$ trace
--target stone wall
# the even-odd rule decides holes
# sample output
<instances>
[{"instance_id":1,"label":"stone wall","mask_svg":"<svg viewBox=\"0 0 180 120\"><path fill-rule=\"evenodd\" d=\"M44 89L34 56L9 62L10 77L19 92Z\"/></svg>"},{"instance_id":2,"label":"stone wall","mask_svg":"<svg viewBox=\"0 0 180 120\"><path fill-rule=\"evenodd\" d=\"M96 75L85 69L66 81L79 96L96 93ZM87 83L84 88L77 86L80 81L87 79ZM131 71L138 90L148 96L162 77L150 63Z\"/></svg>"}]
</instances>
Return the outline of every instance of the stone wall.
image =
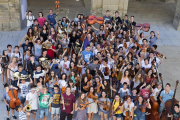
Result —
<instances>
[{"instance_id":1,"label":"stone wall","mask_svg":"<svg viewBox=\"0 0 180 120\"><path fill-rule=\"evenodd\" d=\"M98 16L106 15L105 14L106 10L110 10L111 17L112 16L114 16L114 12L117 11L118 11L120 16L122 17L123 16L126 14L127 14L128 4L129 0L92 0L92 13L94 13Z\"/></svg>"},{"instance_id":2,"label":"stone wall","mask_svg":"<svg viewBox=\"0 0 180 120\"><path fill-rule=\"evenodd\" d=\"M173 23L174 28L178 31L180 31L180 0L177 0L176 11L174 16Z\"/></svg>"},{"instance_id":3,"label":"stone wall","mask_svg":"<svg viewBox=\"0 0 180 120\"><path fill-rule=\"evenodd\" d=\"M0 31L16 31L21 30L20 15L21 12L20 7L21 7L20 4L21 6L20 0L0 0Z\"/></svg>"}]
</instances>

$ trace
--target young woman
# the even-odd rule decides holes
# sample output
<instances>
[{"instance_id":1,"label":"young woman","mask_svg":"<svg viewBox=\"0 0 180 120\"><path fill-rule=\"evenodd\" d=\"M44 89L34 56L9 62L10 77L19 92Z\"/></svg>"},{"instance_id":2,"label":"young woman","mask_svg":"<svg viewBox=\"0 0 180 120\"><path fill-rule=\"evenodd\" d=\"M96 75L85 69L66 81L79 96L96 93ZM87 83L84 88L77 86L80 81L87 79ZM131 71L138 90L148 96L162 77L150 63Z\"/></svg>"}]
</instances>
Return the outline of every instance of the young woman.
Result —
<instances>
[{"instance_id":1,"label":"young woman","mask_svg":"<svg viewBox=\"0 0 180 120\"><path fill-rule=\"evenodd\" d=\"M84 104L88 101L86 101L85 93L81 93L76 101L75 106L75 111L77 111L77 113L76 120L86 120L87 119L86 110L86 109L81 110L80 105L80 104Z\"/></svg>"},{"instance_id":2,"label":"young woman","mask_svg":"<svg viewBox=\"0 0 180 120\"><path fill-rule=\"evenodd\" d=\"M126 117L126 112L130 111L131 115L130 115L133 120L134 112L134 104L131 100L131 97L129 96L128 95L126 99L128 100L125 101L123 107L124 105L123 111L124 109L123 113L125 120L127 116Z\"/></svg>"},{"instance_id":3,"label":"young woman","mask_svg":"<svg viewBox=\"0 0 180 120\"><path fill-rule=\"evenodd\" d=\"M102 95L101 93L102 97L100 98L99 99L99 107L101 118L101 120L105 120L103 119L108 120L109 109L110 107L110 101L108 97L107 96L106 91L102 91ZM107 106L108 107L104 108L105 104Z\"/></svg>"},{"instance_id":4,"label":"young woman","mask_svg":"<svg viewBox=\"0 0 180 120\"><path fill-rule=\"evenodd\" d=\"M54 28L52 26L49 33L49 34L52 38L52 40L53 38L55 42L57 39L56 40L57 34Z\"/></svg>"},{"instance_id":5,"label":"young woman","mask_svg":"<svg viewBox=\"0 0 180 120\"><path fill-rule=\"evenodd\" d=\"M76 67L74 62L72 61L70 62L69 73L71 73L71 71L77 71L77 67Z\"/></svg>"},{"instance_id":6,"label":"young woman","mask_svg":"<svg viewBox=\"0 0 180 120\"><path fill-rule=\"evenodd\" d=\"M145 37L143 32L142 31L139 35L139 32L141 28L138 30L138 34L137 38L138 44L142 45L142 40L145 39L150 36L150 34L146 36Z\"/></svg>"},{"instance_id":7,"label":"young woman","mask_svg":"<svg viewBox=\"0 0 180 120\"><path fill-rule=\"evenodd\" d=\"M69 85L71 89L71 93L75 95L76 91L76 87L73 82L74 81L70 79L68 82L68 87Z\"/></svg>"},{"instance_id":8,"label":"young woman","mask_svg":"<svg viewBox=\"0 0 180 120\"><path fill-rule=\"evenodd\" d=\"M5 50L3 50L1 62L2 64L1 63L2 71L2 78L3 86L5 84L4 81L4 76L7 84L8 83L7 78L7 69L4 69L8 67L8 64L10 60L9 61L8 52Z\"/></svg>"},{"instance_id":9,"label":"young woman","mask_svg":"<svg viewBox=\"0 0 180 120\"><path fill-rule=\"evenodd\" d=\"M82 77L87 76L88 77L88 81L90 81L92 79L92 75L90 73L90 69L88 67L85 72L82 76Z\"/></svg>"},{"instance_id":10,"label":"young woman","mask_svg":"<svg viewBox=\"0 0 180 120\"><path fill-rule=\"evenodd\" d=\"M56 29L58 32L58 28L59 26L62 30L63 25L62 27L62 21L60 19L57 24Z\"/></svg>"},{"instance_id":11,"label":"young woman","mask_svg":"<svg viewBox=\"0 0 180 120\"><path fill-rule=\"evenodd\" d=\"M44 23L44 25L46 25L48 29L49 31L50 29L49 21L47 19Z\"/></svg>"},{"instance_id":12,"label":"young woman","mask_svg":"<svg viewBox=\"0 0 180 120\"><path fill-rule=\"evenodd\" d=\"M11 62L8 66L9 70L8 68L8 74L9 82L11 82L11 85L14 85L14 87L17 87L17 84L18 80L15 80L13 76L15 71L19 70L18 69L17 57L11 57Z\"/></svg>"},{"instance_id":13,"label":"young woman","mask_svg":"<svg viewBox=\"0 0 180 120\"><path fill-rule=\"evenodd\" d=\"M63 49L61 44L59 42L57 45L57 49L56 47L57 51L57 59L60 59L59 56L60 55L64 54L63 53Z\"/></svg>"},{"instance_id":14,"label":"young woman","mask_svg":"<svg viewBox=\"0 0 180 120\"><path fill-rule=\"evenodd\" d=\"M138 100L139 101L135 102L134 112L136 115L135 117L134 115L134 120L145 120L145 112L143 112L141 111L141 107L146 104L148 104L147 108L150 109L151 109L151 106L149 102L149 98L146 103L145 101L144 101L142 96L139 96Z\"/></svg>"},{"instance_id":15,"label":"young woman","mask_svg":"<svg viewBox=\"0 0 180 120\"><path fill-rule=\"evenodd\" d=\"M156 36L154 31L151 31L150 34L151 35L150 38L149 44L150 42L149 47L152 47L150 46L155 45L157 40L159 37L159 31L157 31L157 36Z\"/></svg>"},{"instance_id":16,"label":"young woman","mask_svg":"<svg viewBox=\"0 0 180 120\"><path fill-rule=\"evenodd\" d=\"M133 80L133 84L132 88L137 88L137 93L139 93L139 89L141 86L142 84L143 86L143 77L141 72L138 72L134 78Z\"/></svg>"},{"instance_id":17,"label":"young woman","mask_svg":"<svg viewBox=\"0 0 180 120\"><path fill-rule=\"evenodd\" d=\"M37 84L37 88L39 89L39 92L43 94L44 91L43 90L44 81L43 77L39 77Z\"/></svg>"},{"instance_id":18,"label":"young woman","mask_svg":"<svg viewBox=\"0 0 180 120\"><path fill-rule=\"evenodd\" d=\"M49 88L48 89L51 94L53 91L53 86L56 84L58 84L58 76L54 74L56 73L53 71L51 71L49 76L48 79L49 83L48 81L49 85Z\"/></svg>"},{"instance_id":19,"label":"young woman","mask_svg":"<svg viewBox=\"0 0 180 120\"><path fill-rule=\"evenodd\" d=\"M87 100L90 104L91 103L89 107L87 107L88 119L89 120L93 120L94 114L95 113L99 112L98 111L98 106L97 105L98 99L98 97L94 90L93 85L92 87L91 85L90 90L87 94ZM96 100L94 100L92 99L95 97L97 98Z\"/></svg>"},{"instance_id":20,"label":"young woman","mask_svg":"<svg viewBox=\"0 0 180 120\"><path fill-rule=\"evenodd\" d=\"M45 42L47 40L49 32L48 34L48 28L45 24L44 26L43 24L42 29L40 33L40 36L43 37L43 42Z\"/></svg>"},{"instance_id":21,"label":"young woman","mask_svg":"<svg viewBox=\"0 0 180 120\"><path fill-rule=\"evenodd\" d=\"M38 38L40 37L40 30L36 24L34 27L34 36L33 37L37 39Z\"/></svg>"},{"instance_id":22,"label":"young woman","mask_svg":"<svg viewBox=\"0 0 180 120\"><path fill-rule=\"evenodd\" d=\"M152 80L152 69L149 69L149 70L145 78L145 83L148 84L149 83L150 84Z\"/></svg>"},{"instance_id":23,"label":"young woman","mask_svg":"<svg viewBox=\"0 0 180 120\"><path fill-rule=\"evenodd\" d=\"M86 75L85 77L82 78L81 87L81 92L86 93L89 91L90 83L88 83L88 79ZM90 81L89 80L89 82L90 82ZM92 81L91 80L91 82L92 82ZM92 86L92 85L91 84L91 86Z\"/></svg>"},{"instance_id":24,"label":"young woman","mask_svg":"<svg viewBox=\"0 0 180 120\"><path fill-rule=\"evenodd\" d=\"M94 87L96 94L97 92L98 97L100 97L102 89L102 82L98 76L95 77L95 82Z\"/></svg>"},{"instance_id":25,"label":"young woman","mask_svg":"<svg viewBox=\"0 0 180 120\"><path fill-rule=\"evenodd\" d=\"M62 94L65 93L65 88L67 87L67 83L66 80L67 76L64 72L61 76L60 80L58 82L60 89L60 90Z\"/></svg>"},{"instance_id":26,"label":"young woman","mask_svg":"<svg viewBox=\"0 0 180 120\"><path fill-rule=\"evenodd\" d=\"M130 74L128 70L125 70L123 73L122 79L121 80L121 84L120 88L124 87L123 86L123 84L125 81L128 85L130 89L130 81L131 79Z\"/></svg>"},{"instance_id":27,"label":"young woman","mask_svg":"<svg viewBox=\"0 0 180 120\"><path fill-rule=\"evenodd\" d=\"M74 52L72 55L71 61L73 61L75 65L76 66L78 62L78 59L76 54Z\"/></svg>"},{"instance_id":28,"label":"young woman","mask_svg":"<svg viewBox=\"0 0 180 120\"><path fill-rule=\"evenodd\" d=\"M123 118L123 114L122 116L124 106L122 105L121 104L121 100L119 94L117 94L116 93L115 98L112 104L112 110L113 120L120 120ZM114 110L115 112L116 110L118 111L113 114ZM121 105L121 106L120 107L120 105ZM117 110L118 109L120 110Z\"/></svg>"},{"instance_id":29,"label":"young woman","mask_svg":"<svg viewBox=\"0 0 180 120\"><path fill-rule=\"evenodd\" d=\"M39 24L41 27L42 29L42 25L43 27L45 20L46 22L46 18L44 16L43 18L43 13L41 12L39 12L39 18L37 19Z\"/></svg>"},{"instance_id":30,"label":"young woman","mask_svg":"<svg viewBox=\"0 0 180 120\"><path fill-rule=\"evenodd\" d=\"M85 67L86 63L84 59L80 60L79 60L77 67L78 67L78 72L81 76L85 74L86 73L86 69L88 68Z\"/></svg>"},{"instance_id":31,"label":"young woman","mask_svg":"<svg viewBox=\"0 0 180 120\"><path fill-rule=\"evenodd\" d=\"M24 38L24 40L29 39L29 45L30 43L32 47L33 45L32 41L33 39L34 33L32 28L29 28L27 33L26 34Z\"/></svg>"}]
</instances>

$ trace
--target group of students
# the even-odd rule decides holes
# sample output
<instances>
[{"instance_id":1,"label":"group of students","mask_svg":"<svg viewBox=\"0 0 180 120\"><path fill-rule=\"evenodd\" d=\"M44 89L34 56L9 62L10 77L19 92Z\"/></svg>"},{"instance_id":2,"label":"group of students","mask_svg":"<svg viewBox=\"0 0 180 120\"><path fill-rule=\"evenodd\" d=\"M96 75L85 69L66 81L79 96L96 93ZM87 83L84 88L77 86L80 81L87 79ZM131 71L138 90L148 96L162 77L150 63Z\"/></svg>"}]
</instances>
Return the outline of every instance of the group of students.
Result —
<instances>
[{"instance_id":1,"label":"group of students","mask_svg":"<svg viewBox=\"0 0 180 120\"><path fill-rule=\"evenodd\" d=\"M33 120L36 120L36 113L39 112L38 120L47 120L48 115L51 114L51 120L56 116L56 120L66 120L71 120L74 118L77 120L93 120L94 114L98 113L101 117L101 120L107 120L111 118L114 120L151 120L149 112L153 104L151 104L152 99L159 104L157 112L160 117L166 103L166 101L173 98L174 93L171 89L170 83L166 83L164 89L158 73L158 66L162 63L165 56L157 51L157 47L156 42L159 37L159 32L152 31L145 37L142 27L136 28L136 23L133 15L129 19L127 14L122 20L116 10L115 17L110 17L110 12L108 9L103 17L104 23L99 25L99 28L96 28L92 25L88 23L88 19L82 14L78 14L76 18L71 21L64 16L61 20L55 21L58 13L54 13L50 8L47 20L43 17L43 13L39 11L39 18L36 19L32 14L32 10L25 14L27 21L27 33L21 43L12 50L12 45L7 45L7 49L3 51L1 58L2 81L5 89L3 96L7 111L7 120L10 120L9 112L12 108L12 115L13 119L17 119L14 113L15 108L19 113L19 120L29 120L31 115ZM11 107L12 97L9 96L13 89L20 93L17 97L20 101L21 106ZM174 105L174 111L170 114L171 120L177 120L179 117L179 103ZM22 47L23 53L18 51Z\"/></svg>"}]
</instances>

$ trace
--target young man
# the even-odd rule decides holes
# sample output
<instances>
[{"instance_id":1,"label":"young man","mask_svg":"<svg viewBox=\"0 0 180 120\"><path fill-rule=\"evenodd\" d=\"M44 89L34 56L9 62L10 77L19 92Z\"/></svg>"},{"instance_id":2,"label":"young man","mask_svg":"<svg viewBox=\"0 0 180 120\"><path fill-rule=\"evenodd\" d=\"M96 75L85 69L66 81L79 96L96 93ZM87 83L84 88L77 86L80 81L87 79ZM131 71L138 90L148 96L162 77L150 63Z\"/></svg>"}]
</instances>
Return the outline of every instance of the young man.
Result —
<instances>
[{"instance_id":1,"label":"young man","mask_svg":"<svg viewBox=\"0 0 180 120\"><path fill-rule=\"evenodd\" d=\"M47 49L47 55L49 55L51 59L55 56L56 52L56 48L57 47L53 46L53 43L52 46L50 49ZM52 43L52 41L53 40L48 40L48 42Z\"/></svg>"},{"instance_id":2,"label":"young man","mask_svg":"<svg viewBox=\"0 0 180 120\"><path fill-rule=\"evenodd\" d=\"M33 55L30 56L30 61L27 62L27 66L28 74L31 74L31 78L33 78L34 70L35 72L36 68L39 63L36 61L35 60L35 56Z\"/></svg>"},{"instance_id":3,"label":"young man","mask_svg":"<svg viewBox=\"0 0 180 120\"><path fill-rule=\"evenodd\" d=\"M38 109L38 96L36 90L36 85L31 85L31 90L30 91L26 96L26 106L28 104L32 106L31 112L33 115L33 120L35 120L36 113ZM26 117L30 118L30 116L31 114Z\"/></svg>"},{"instance_id":4,"label":"young man","mask_svg":"<svg viewBox=\"0 0 180 120\"><path fill-rule=\"evenodd\" d=\"M87 62L85 63L89 64L91 60L91 57L93 57L93 54L90 50L90 46L88 45L85 50L81 52L81 55L79 54L80 57L82 54L82 58Z\"/></svg>"},{"instance_id":5,"label":"young man","mask_svg":"<svg viewBox=\"0 0 180 120\"><path fill-rule=\"evenodd\" d=\"M9 59L11 59L11 56L13 52L12 49L12 45L8 44L7 46L7 50ZM9 60L9 62L10 62L10 61Z\"/></svg>"},{"instance_id":6,"label":"young man","mask_svg":"<svg viewBox=\"0 0 180 120\"><path fill-rule=\"evenodd\" d=\"M110 11L108 10L107 9L106 14L107 15L103 16L105 22L108 23L112 21L112 18L108 15L110 15Z\"/></svg>"},{"instance_id":7,"label":"young man","mask_svg":"<svg viewBox=\"0 0 180 120\"><path fill-rule=\"evenodd\" d=\"M58 85L54 85L54 92L51 93L51 100L53 98L52 104L51 102L49 109L49 112L51 112L51 120L55 119L54 118L54 114L56 114L56 120L60 119L59 118L60 110L60 99L61 95L59 91L59 86Z\"/></svg>"},{"instance_id":8,"label":"young man","mask_svg":"<svg viewBox=\"0 0 180 120\"><path fill-rule=\"evenodd\" d=\"M30 82L25 82L25 80L26 78L18 78L18 82L17 85L20 89L21 90L20 97L21 102L22 106L22 110L24 108L24 104L26 100L26 95L28 94L29 90L28 89L28 85L33 83L32 79L30 78L31 74L30 76L29 74ZM20 79L21 79L21 83L20 84Z\"/></svg>"},{"instance_id":9,"label":"young man","mask_svg":"<svg viewBox=\"0 0 180 120\"><path fill-rule=\"evenodd\" d=\"M128 88L127 87L127 83L125 81L123 84L123 88L120 88L118 92L120 94L120 98L123 99L124 99L125 96L130 94L130 92Z\"/></svg>"},{"instance_id":10,"label":"young man","mask_svg":"<svg viewBox=\"0 0 180 120\"><path fill-rule=\"evenodd\" d=\"M44 120L47 120L49 107L50 94L46 92L48 91L46 90L48 90L46 86L43 86L43 93L44 91L43 95L42 93L39 94L37 89L37 94L39 97L40 101L39 108L40 108L39 113L39 119L42 120L44 117Z\"/></svg>"},{"instance_id":11,"label":"young man","mask_svg":"<svg viewBox=\"0 0 180 120\"><path fill-rule=\"evenodd\" d=\"M92 71L90 73L94 76L95 75L95 71L99 70L100 65L99 62L98 64L99 60L98 58L94 58L93 63L90 63L88 66L88 68Z\"/></svg>"},{"instance_id":12,"label":"young man","mask_svg":"<svg viewBox=\"0 0 180 120\"><path fill-rule=\"evenodd\" d=\"M55 28L56 28L56 22L55 18L58 14L58 10L57 13L53 13L52 9L49 10L49 15L47 17L51 26Z\"/></svg>"},{"instance_id":13,"label":"young man","mask_svg":"<svg viewBox=\"0 0 180 120\"><path fill-rule=\"evenodd\" d=\"M9 85L7 83L4 85L5 91L3 94L3 97L4 101L6 104L7 115L7 119L5 120L10 120L9 116L9 112L11 108L10 109L9 102L10 102L10 98L8 94L10 88L13 89L18 90L18 88L12 86L11 85L9 89ZM13 119L17 119L17 118L14 114L14 110L12 107L12 115Z\"/></svg>"},{"instance_id":14,"label":"young man","mask_svg":"<svg viewBox=\"0 0 180 120\"><path fill-rule=\"evenodd\" d=\"M27 39L29 38L25 39L25 43L21 42L20 41L19 47L22 47L23 49L23 53L25 53L25 50L29 47L27 46L31 46L32 47L30 43L29 44L29 39Z\"/></svg>"},{"instance_id":15,"label":"young man","mask_svg":"<svg viewBox=\"0 0 180 120\"><path fill-rule=\"evenodd\" d=\"M102 73L104 77L104 79L109 80L109 77L111 72L110 69L111 71L110 66L109 64L108 66L108 60L107 59L103 59L103 64L101 64L99 69ZM110 74L108 75L104 75L105 69L106 67L109 68L108 73Z\"/></svg>"},{"instance_id":16,"label":"young man","mask_svg":"<svg viewBox=\"0 0 180 120\"><path fill-rule=\"evenodd\" d=\"M179 106L180 105L176 104L174 106L174 111L172 113L171 120L179 120L180 116Z\"/></svg>"},{"instance_id":17,"label":"young man","mask_svg":"<svg viewBox=\"0 0 180 120\"><path fill-rule=\"evenodd\" d=\"M46 72L43 70L41 70L41 66L39 65L37 65L36 70L34 73L34 84L37 84L37 82L40 76L43 77L45 76Z\"/></svg>"},{"instance_id":18,"label":"young man","mask_svg":"<svg viewBox=\"0 0 180 120\"><path fill-rule=\"evenodd\" d=\"M26 107L21 108L21 106L17 106L16 109L17 112L19 112L19 120L28 120L30 119L26 116L30 116L30 113L25 111L27 110L26 109L28 105L24 106Z\"/></svg>"},{"instance_id":19,"label":"young man","mask_svg":"<svg viewBox=\"0 0 180 120\"><path fill-rule=\"evenodd\" d=\"M19 63L17 64L22 63L22 55L19 51L19 46L15 46L14 48L14 52L11 54L11 58L13 56L17 57L18 62Z\"/></svg>"},{"instance_id":20,"label":"young man","mask_svg":"<svg viewBox=\"0 0 180 120\"><path fill-rule=\"evenodd\" d=\"M27 31L29 28L33 23L33 20L36 18L32 15L32 11L30 10L29 9L28 14L27 16L27 11L24 16L27 20Z\"/></svg>"},{"instance_id":21,"label":"young man","mask_svg":"<svg viewBox=\"0 0 180 120\"><path fill-rule=\"evenodd\" d=\"M33 23L30 27L34 30L34 26L37 26L38 28L42 28L41 27L39 24L37 19L35 19L34 18Z\"/></svg>"},{"instance_id":22,"label":"young man","mask_svg":"<svg viewBox=\"0 0 180 120\"><path fill-rule=\"evenodd\" d=\"M42 46L40 38L39 37L36 41L38 42L36 43L33 39L32 43L33 41L35 51L35 55L38 59L41 55L41 52Z\"/></svg>"},{"instance_id":23,"label":"young man","mask_svg":"<svg viewBox=\"0 0 180 120\"><path fill-rule=\"evenodd\" d=\"M67 56L64 56L64 60L60 62L61 72L61 74L66 73L64 74L69 75L69 71L70 61L69 61Z\"/></svg>"},{"instance_id":24,"label":"young man","mask_svg":"<svg viewBox=\"0 0 180 120\"><path fill-rule=\"evenodd\" d=\"M66 87L66 91L63 95L62 93L61 102L59 103L63 104L61 106L61 111L60 120L65 120L67 115L67 120L72 120L72 117L74 113L75 107L75 96L71 93L71 89L68 85L68 87ZM63 109L65 106L65 110Z\"/></svg>"},{"instance_id":25,"label":"young man","mask_svg":"<svg viewBox=\"0 0 180 120\"><path fill-rule=\"evenodd\" d=\"M89 33L88 32L87 37L84 41L83 48L84 51L86 49L84 48L88 48L86 47L90 45L91 38L91 34Z\"/></svg>"},{"instance_id":26,"label":"young man","mask_svg":"<svg viewBox=\"0 0 180 120\"><path fill-rule=\"evenodd\" d=\"M42 51L42 55L38 58L44 57L48 59L46 60L51 60L51 58L48 54L47 56L47 49L43 49Z\"/></svg>"},{"instance_id":27,"label":"young man","mask_svg":"<svg viewBox=\"0 0 180 120\"><path fill-rule=\"evenodd\" d=\"M149 57L149 64L152 64L152 61L156 62L154 63L157 67L158 69L158 65L162 63L163 62L163 58L162 57L160 61L158 57L157 59L156 55L155 57L154 54L155 53L151 52L149 54L150 59Z\"/></svg>"},{"instance_id":28,"label":"young man","mask_svg":"<svg viewBox=\"0 0 180 120\"><path fill-rule=\"evenodd\" d=\"M149 92L151 85L150 84L146 84L146 87L143 89L141 89L140 94L143 98L145 100L147 100L149 97ZM154 93L154 91L152 87L151 90L150 94L153 93Z\"/></svg>"}]
</instances>

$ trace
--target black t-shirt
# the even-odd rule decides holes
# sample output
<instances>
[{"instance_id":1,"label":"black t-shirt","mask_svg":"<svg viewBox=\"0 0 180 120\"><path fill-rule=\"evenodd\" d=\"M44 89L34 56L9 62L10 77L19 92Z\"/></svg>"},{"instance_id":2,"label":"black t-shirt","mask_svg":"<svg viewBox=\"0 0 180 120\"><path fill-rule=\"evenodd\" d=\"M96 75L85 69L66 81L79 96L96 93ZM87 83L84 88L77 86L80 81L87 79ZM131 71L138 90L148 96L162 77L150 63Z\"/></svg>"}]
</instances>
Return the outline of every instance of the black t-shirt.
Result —
<instances>
[{"instance_id":1,"label":"black t-shirt","mask_svg":"<svg viewBox=\"0 0 180 120\"><path fill-rule=\"evenodd\" d=\"M118 16L119 17L115 18L116 24L117 26L119 23L122 24L121 18Z\"/></svg>"},{"instance_id":2,"label":"black t-shirt","mask_svg":"<svg viewBox=\"0 0 180 120\"><path fill-rule=\"evenodd\" d=\"M75 43L78 38L77 36L73 37L75 36L70 36L69 48L70 46L71 48L72 42L75 46Z\"/></svg>"},{"instance_id":3,"label":"black t-shirt","mask_svg":"<svg viewBox=\"0 0 180 120\"><path fill-rule=\"evenodd\" d=\"M50 56L48 55L46 55L47 60L51 60ZM42 54L39 58L43 57Z\"/></svg>"},{"instance_id":4,"label":"black t-shirt","mask_svg":"<svg viewBox=\"0 0 180 120\"><path fill-rule=\"evenodd\" d=\"M24 42L21 46L23 47L23 52L25 52L25 51L28 47L29 45L32 49L32 46L29 42L27 46Z\"/></svg>"},{"instance_id":5,"label":"black t-shirt","mask_svg":"<svg viewBox=\"0 0 180 120\"><path fill-rule=\"evenodd\" d=\"M173 117L173 120L178 120L178 116L180 115L180 112L176 113L175 109L172 113Z\"/></svg>"}]
</instances>

